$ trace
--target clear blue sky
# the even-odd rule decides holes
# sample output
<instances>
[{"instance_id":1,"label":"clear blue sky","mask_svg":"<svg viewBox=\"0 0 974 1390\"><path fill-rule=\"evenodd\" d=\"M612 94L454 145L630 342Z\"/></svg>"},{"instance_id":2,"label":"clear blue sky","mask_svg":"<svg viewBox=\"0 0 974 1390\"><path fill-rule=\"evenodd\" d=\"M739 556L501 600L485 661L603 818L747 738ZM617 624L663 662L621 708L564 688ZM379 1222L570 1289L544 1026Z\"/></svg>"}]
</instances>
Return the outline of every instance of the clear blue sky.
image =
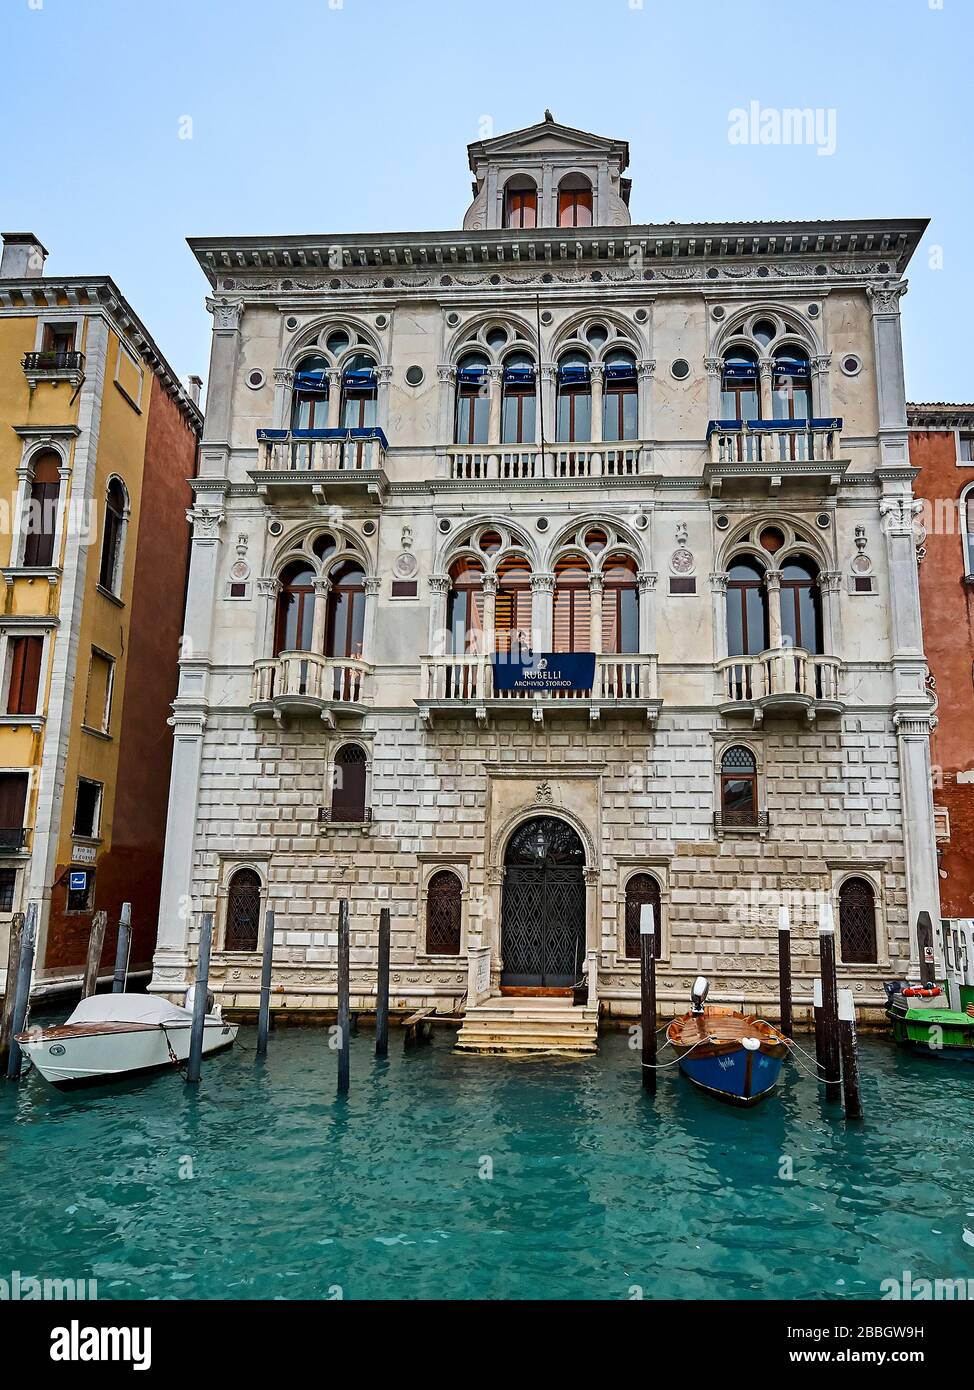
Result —
<instances>
[{"instance_id":1,"label":"clear blue sky","mask_svg":"<svg viewBox=\"0 0 974 1390\"><path fill-rule=\"evenodd\" d=\"M0 39L6 60L0 102L4 145L0 167L0 229L33 230L50 249L50 274L111 273L181 375L207 372L210 319L203 306L206 285L184 241L186 235L366 231L457 228L470 196L465 147L489 116L495 134L533 123L548 105L562 122L631 141L634 221L930 216L934 221L910 271L911 291L904 303L908 390L913 399L973 399L974 379L966 332L974 285L971 239L971 61L974 20L973 0L750 0L742 7L710 0L358 0L0 0ZM811 147L730 144L728 113L756 101L764 108L813 107L836 113L836 152L822 157ZM943 269L930 268L930 246L942 246ZM192 139L180 139L180 121L192 119Z\"/></svg>"}]
</instances>

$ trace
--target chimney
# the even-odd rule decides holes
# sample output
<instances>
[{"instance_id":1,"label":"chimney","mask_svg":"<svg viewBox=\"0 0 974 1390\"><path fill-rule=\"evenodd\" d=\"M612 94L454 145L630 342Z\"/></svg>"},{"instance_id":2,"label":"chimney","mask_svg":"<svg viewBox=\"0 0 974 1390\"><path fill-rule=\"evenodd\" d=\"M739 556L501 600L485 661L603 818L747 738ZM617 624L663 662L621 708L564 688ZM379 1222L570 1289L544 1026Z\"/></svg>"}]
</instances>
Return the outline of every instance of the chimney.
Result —
<instances>
[{"instance_id":1,"label":"chimney","mask_svg":"<svg viewBox=\"0 0 974 1390\"><path fill-rule=\"evenodd\" d=\"M3 242L2 257L0 261L0 279L41 278L48 252L33 233L15 232L0 233Z\"/></svg>"},{"instance_id":2,"label":"chimney","mask_svg":"<svg viewBox=\"0 0 974 1390\"><path fill-rule=\"evenodd\" d=\"M201 397L202 383L202 378L197 375L190 375L187 379L187 392L190 398L195 405L199 406Z\"/></svg>"}]
</instances>

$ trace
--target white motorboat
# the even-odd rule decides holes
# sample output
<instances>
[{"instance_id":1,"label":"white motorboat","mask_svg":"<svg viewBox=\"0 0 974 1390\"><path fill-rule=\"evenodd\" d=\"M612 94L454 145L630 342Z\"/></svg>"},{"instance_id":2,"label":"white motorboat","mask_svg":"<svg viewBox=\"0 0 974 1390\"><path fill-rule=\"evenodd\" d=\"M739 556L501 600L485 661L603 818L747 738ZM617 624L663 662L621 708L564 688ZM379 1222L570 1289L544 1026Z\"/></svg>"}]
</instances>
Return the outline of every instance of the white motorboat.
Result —
<instances>
[{"instance_id":1,"label":"white motorboat","mask_svg":"<svg viewBox=\"0 0 974 1390\"><path fill-rule=\"evenodd\" d=\"M16 1037L22 1051L47 1081L62 1089L104 1082L185 1062L189 1053L193 1011L153 995L129 993L94 995L82 1000L63 1025L44 1028L31 1028ZM217 1011L205 1015L203 1042L204 1056L233 1045L238 1027L225 1021Z\"/></svg>"}]
</instances>

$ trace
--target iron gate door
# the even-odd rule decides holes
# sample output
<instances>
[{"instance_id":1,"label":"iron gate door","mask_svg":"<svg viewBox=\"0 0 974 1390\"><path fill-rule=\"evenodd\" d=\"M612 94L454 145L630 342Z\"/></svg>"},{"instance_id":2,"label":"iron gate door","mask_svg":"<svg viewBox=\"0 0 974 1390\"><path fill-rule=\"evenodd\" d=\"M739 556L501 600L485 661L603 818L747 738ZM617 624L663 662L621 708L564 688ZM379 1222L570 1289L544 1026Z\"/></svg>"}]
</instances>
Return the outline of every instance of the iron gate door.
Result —
<instances>
[{"instance_id":1,"label":"iron gate door","mask_svg":"<svg viewBox=\"0 0 974 1390\"><path fill-rule=\"evenodd\" d=\"M542 988L570 988L579 978L584 958L585 940L585 886L582 868L585 854L575 832L563 822L546 817L528 823L515 834L508 849L503 899L502 933L503 985Z\"/></svg>"}]
</instances>

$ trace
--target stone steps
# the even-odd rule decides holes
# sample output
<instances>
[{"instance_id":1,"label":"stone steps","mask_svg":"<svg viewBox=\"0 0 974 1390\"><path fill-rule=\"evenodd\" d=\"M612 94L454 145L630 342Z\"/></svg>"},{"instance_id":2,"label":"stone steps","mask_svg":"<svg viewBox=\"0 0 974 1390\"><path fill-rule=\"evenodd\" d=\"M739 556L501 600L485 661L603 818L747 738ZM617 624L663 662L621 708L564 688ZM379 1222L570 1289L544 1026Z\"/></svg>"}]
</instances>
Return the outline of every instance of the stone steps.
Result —
<instances>
[{"instance_id":1,"label":"stone steps","mask_svg":"<svg viewBox=\"0 0 974 1390\"><path fill-rule=\"evenodd\" d=\"M552 1052L565 1055L590 1055L597 1052L598 1010L585 1007L575 1007L562 998L501 997L493 996L467 1011L457 1039L457 1049L462 1052L507 1055L526 1055Z\"/></svg>"}]
</instances>

